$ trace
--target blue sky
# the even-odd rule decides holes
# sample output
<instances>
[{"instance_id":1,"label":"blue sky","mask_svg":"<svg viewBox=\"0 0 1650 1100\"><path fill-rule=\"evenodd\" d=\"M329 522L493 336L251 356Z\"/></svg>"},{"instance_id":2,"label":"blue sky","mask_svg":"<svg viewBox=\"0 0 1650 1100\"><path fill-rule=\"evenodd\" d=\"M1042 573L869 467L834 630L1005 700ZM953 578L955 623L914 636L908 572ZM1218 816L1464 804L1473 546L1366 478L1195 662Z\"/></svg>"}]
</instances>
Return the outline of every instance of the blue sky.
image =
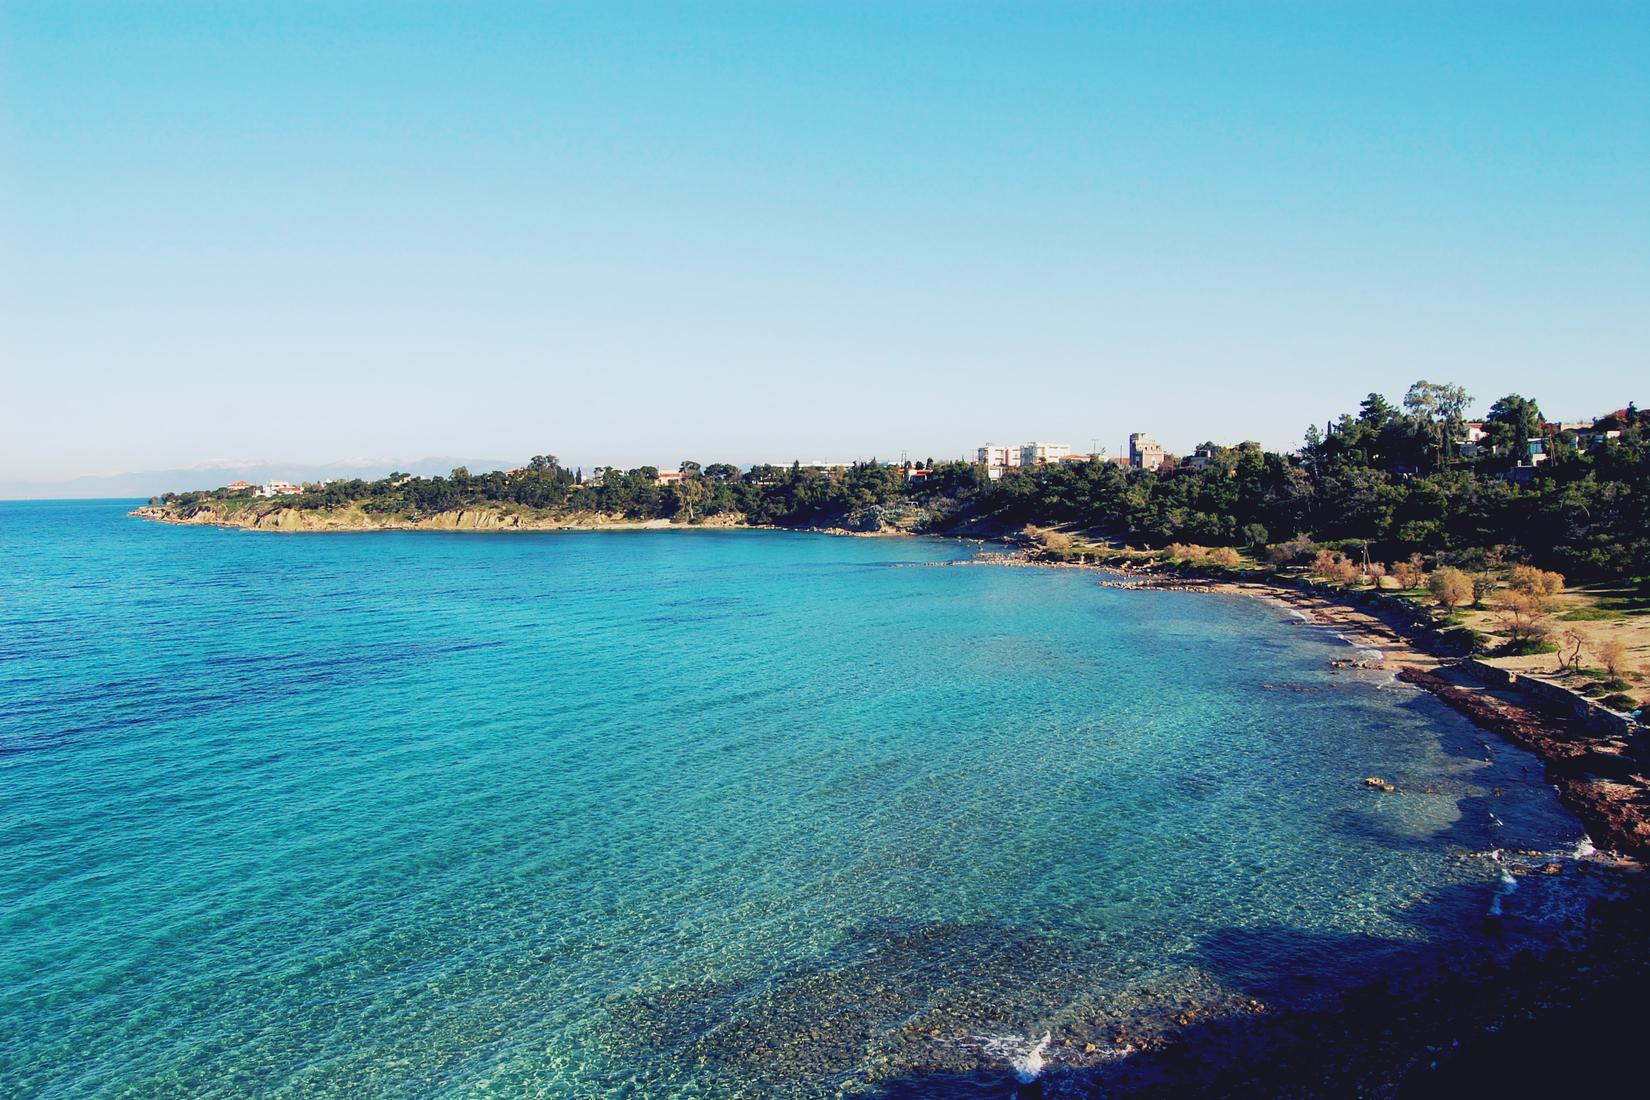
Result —
<instances>
[{"instance_id":1,"label":"blue sky","mask_svg":"<svg viewBox=\"0 0 1650 1100\"><path fill-rule=\"evenodd\" d=\"M310 463L358 457L558 455L580 464L956 455L987 439L1119 443L1145 429L1181 451L1206 438L1294 446L1307 423L1350 408L1372 388L1397 398L1415 378L1460 381L1482 401L1520 390L1567 419L1650 396L1650 4L648 4L88 3L8 0L0 15L0 478L44 478L252 457Z\"/></svg>"}]
</instances>

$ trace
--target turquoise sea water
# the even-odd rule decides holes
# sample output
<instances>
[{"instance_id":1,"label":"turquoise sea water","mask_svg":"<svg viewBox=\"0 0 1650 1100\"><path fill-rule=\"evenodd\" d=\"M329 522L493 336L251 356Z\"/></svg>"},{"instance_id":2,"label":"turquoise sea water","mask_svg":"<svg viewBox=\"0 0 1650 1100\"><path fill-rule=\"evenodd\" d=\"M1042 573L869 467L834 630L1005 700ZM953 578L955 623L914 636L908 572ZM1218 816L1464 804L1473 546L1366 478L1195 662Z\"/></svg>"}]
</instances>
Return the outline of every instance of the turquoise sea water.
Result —
<instances>
[{"instance_id":1,"label":"turquoise sea water","mask_svg":"<svg viewBox=\"0 0 1650 1100\"><path fill-rule=\"evenodd\" d=\"M116 502L0 503L0 1094L11 1096L828 1096L978 1068L1003 1079L1033 1038L1052 1031L1051 1060L1107 1057L1116 1031L1195 999L1309 997L1346 975L1422 949L1468 950L1494 939L1540 891L1506 892L1490 848L1568 851L1582 836L1530 760L1381 673L1332 672L1344 644L1258 600L1104 589L1082 571L927 566L971 555L968 544L761 532L272 535L144 524ZM1395 781L1396 795L1364 790L1367 774Z\"/></svg>"}]
</instances>

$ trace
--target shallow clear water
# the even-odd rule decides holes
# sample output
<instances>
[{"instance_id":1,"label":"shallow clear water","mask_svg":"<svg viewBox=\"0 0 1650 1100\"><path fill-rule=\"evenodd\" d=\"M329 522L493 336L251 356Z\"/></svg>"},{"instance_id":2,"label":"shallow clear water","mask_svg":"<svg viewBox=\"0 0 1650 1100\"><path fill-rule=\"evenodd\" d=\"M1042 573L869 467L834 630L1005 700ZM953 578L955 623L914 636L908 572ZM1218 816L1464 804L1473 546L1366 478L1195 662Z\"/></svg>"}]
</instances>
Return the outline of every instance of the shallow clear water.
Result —
<instances>
[{"instance_id":1,"label":"shallow clear water","mask_svg":"<svg viewBox=\"0 0 1650 1100\"><path fill-rule=\"evenodd\" d=\"M1070 1044L1193 998L1298 996L1430 944L1464 950L1490 938L1484 917L1501 887L1488 848L1567 849L1581 837L1529 759L1382 674L1332 672L1344 645L1261 601L1104 589L1082 571L922 567L968 556L965 544L765 532L268 535L143 524L111 502L0 504L0 1094L70 1097L184 1094L622 1096L830 1095L938 1067L1003 1065L1046 1029ZM1395 781L1397 795L1364 790L1367 774Z\"/></svg>"}]
</instances>

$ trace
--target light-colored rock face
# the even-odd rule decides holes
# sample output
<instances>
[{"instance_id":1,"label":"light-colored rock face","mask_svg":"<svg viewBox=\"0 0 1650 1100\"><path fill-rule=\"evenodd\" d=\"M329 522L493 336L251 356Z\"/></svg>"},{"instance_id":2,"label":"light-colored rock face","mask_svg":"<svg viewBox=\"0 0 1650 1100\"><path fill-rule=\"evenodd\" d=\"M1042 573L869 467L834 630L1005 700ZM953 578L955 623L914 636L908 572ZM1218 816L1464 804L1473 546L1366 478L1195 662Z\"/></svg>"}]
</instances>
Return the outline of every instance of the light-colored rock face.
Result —
<instances>
[{"instance_id":1,"label":"light-colored rock face","mask_svg":"<svg viewBox=\"0 0 1650 1100\"><path fill-rule=\"evenodd\" d=\"M519 515L491 509L463 509L456 512L445 512L424 518L409 525L421 528L451 530L490 530L521 527L521 519Z\"/></svg>"},{"instance_id":2,"label":"light-colored rock face","mask_svg":"<svg viewBox=\"0 0 1650 1100\"><path fill-rule=\"evenodd\" d=\"M259 517L255 520L253 525L259 529L272 530L294 530L301 529L303 519L292 509L280 509Z\"/></svg>"},{"instance_id":3,"label":"light-colored rock face","mask_svg":"<svg viewBox=\"0 0 1650 1100\"><path fill-rule=\"evenodd\" d=\"M166 507L139 506L128 515L165 523L235 527L262 531L293 532L361 530L435 530L460 531L600 529L667 529L675 525L667 520L632 521L621 516L591 514L542 516L515 511L505 507L467 508L408 519L402 517L365 512L354 506L335 511L302 509L290 506L252 507L230 512L213 502L207 502L184 514ZM743 516L716 516L706 526L728 527L743 526Z\"/></svg>"}]
</instances>

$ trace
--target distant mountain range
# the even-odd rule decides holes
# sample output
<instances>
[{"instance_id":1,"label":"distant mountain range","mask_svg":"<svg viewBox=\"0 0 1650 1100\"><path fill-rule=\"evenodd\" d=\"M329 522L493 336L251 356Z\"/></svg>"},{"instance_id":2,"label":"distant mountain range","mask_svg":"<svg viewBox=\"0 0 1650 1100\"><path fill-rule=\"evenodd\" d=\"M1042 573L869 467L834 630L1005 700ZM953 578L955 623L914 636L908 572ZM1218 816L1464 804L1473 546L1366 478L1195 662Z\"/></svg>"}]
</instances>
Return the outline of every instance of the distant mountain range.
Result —
<instances>
[{"instance_id":1,"label":"distant mountain range","mask_svg":"<svg viewBox=\"0 0 1650 1100\"><path fill-rule=\"evenodd\" d=\"M329 464L284 464L266 461L216 462L184 468L89 476L53 481L0 480L0 499L148 498L165 492L217 488L239 479L258 484L275 478L297 483L345 478L377 479L396 471L426 476L445 475L458 466L465 466L477 473L523 465L523 460L485 459L464 459L438 456L403 462L368 460L345 460Z\"/></svg>"}]
</instances>

